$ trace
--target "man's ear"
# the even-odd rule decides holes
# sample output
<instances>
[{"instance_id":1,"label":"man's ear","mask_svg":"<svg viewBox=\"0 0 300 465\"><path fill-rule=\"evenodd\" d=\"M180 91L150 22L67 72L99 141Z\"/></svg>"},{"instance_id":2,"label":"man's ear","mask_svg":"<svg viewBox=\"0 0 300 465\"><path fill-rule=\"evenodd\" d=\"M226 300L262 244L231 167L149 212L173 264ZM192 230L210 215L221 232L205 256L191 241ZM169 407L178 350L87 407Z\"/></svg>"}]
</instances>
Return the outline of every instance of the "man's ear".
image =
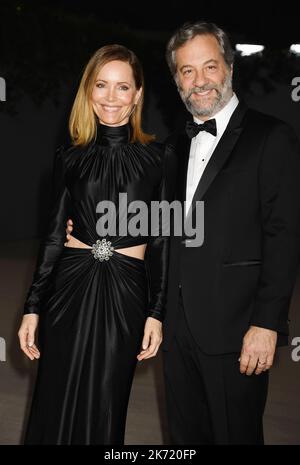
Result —
<instances>
[{"instance_id":1,"label":"man's ear","mask_svg":"<svg viewBox=\"0 0 300 465\"><path fill-rule=\"evenodd\" d=\"M231 64L230 67L230 72L232 78L233 75L233 64Z\"/></svg>"}]
</instances>

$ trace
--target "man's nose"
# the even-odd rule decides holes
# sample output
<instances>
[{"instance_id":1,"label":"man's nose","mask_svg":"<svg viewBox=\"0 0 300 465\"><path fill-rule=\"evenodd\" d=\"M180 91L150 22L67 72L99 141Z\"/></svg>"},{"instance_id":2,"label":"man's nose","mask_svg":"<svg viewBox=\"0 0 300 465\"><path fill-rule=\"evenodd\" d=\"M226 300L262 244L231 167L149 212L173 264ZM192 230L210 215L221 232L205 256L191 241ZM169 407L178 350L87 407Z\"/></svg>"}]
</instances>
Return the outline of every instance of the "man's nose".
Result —
<instances>
[{"instance_id":1,"label":"man's nose","mask_svg":"<svg viewBox=\"0 0 300 465\"><path fill-rule=\"evenodd\" d=\"M195 87L201 87L208 83L207 77L206 77L205 73L201 70L197 70L194 77L194 81L193 83Z\"/></svg>"}]
</instances>

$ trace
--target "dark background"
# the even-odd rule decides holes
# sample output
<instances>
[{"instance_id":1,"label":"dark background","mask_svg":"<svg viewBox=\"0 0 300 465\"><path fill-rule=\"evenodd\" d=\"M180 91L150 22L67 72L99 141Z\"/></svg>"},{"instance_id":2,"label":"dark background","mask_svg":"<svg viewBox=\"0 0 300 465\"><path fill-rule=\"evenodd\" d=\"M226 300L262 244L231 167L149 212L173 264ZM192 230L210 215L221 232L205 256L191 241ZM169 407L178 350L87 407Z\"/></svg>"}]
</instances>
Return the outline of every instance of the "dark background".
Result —
<instances>
[{"instance_id":1,"label":"dark background","mask_svg":"<svg viewBox=\"0 0 300 465\"><path fill-rule=\"evenodd\" d=\"M186 2L143 1L138 2L65 0L61 1L0 1L0 76L6 80L6 102L0 102L0 129L1 171L0 180L1 214L0 240L6 241L39 238L43 230L49 204L50 176L55 148L68 140L67 127L69 111L84 67L95 50L108 43L121 43L132 49L141 60L145 70L146 94L144 121L145 130L157 135L158 140L163 140L171 132L181 126L187 116L167 68L164 57L166 43L174 30L187 20L202 20L213 21L229 33L233 46L238 42L263 44L266 48L262 55L253 57L236 57L234 76L234 87L239 97L244 98L250 106L285 120L300 134L300 102L294 102L291 97L293 77L300 76L300 57L292 56L287 52L291 43L300 43L300 33L296 4L245 2Z\"/></svg>"},{"instance_id":2,"label":"dark background","mask_svg":"<svg viewBox=\"0 0 300 465\"><path fill-rule=\"evenodd\" d=\"M292 56L287 52L291 43L300 43L297 2L267 2L193 1L183 0L179 2L158 1L100 0L93 2L88 0L40 1L0 0L0 76L6 81L6 100L0 102L0 335L7 343L7 363L0 363L0 444L19 444L26 421L36 368L20 351L17 335L26 294L31 283L39 241L46 225L51 185L51 172L55 148L68 139L67 126L70 109L84 68L91 55L101 46L111 43L122 43L136 52L145 67L146 97L144 117L144 129L162 140L172 131L181 126L187 116L165 62L165 46L173 31L187 20L202 20L213 21L229 33L233 46L237 43L250 42L265 45L265 52L260 56L240 58L237 54L234 70L234 87L240 98L244 98L250 106L288 122L300 136L300 103L292 100L292 79L300 76L300 57ZM280 350L270 375L270 392L265 418L266 444L299 444L300 392L299 364L291 356L294 346L290 345ZM166 431L161 360L158 356L137 369L129 407L126 431L126 444L165 444L163 437ZM298 279L291 305L290 341L300 336L299 320L300 283Z\"/></svg>"}]
</instances>

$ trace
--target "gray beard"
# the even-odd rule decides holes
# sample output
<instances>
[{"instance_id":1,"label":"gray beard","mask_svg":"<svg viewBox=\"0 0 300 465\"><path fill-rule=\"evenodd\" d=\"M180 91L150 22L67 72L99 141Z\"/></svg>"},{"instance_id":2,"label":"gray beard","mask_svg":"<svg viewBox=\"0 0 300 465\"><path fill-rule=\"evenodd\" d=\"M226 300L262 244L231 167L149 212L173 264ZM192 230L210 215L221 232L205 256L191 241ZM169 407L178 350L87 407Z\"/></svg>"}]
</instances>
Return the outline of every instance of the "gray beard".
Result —
<instances>
[{"instance_id":1,"label":"gray beard","mask_svg":"<svg viewBox=\"0 0 300 465\"><path fill-rule=\"evenodd\" d=\"M211 117L218 113L228 103L232 96L232 79L229 72L220 87L216 87L216 85L208 85L201 87L195 87L191 89L186 94L179 85L178 90L180 94L181 98L187 109L192 115L199 118L204 117ZM200 108L195 106L190 99L191 95L195 92L201 92L212 89L215 89L217 93L217 96L209 108Z\"/></svg>"}]
</instances>

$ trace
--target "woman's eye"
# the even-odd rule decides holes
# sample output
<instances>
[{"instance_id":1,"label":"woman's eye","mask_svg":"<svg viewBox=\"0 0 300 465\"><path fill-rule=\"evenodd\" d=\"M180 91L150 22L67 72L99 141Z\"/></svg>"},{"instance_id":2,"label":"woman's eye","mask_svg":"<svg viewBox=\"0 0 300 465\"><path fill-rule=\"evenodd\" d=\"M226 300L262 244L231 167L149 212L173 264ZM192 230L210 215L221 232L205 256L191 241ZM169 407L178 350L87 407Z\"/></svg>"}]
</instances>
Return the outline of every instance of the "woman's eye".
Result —
<instances>
[{"instance_id":1,"label":"woman's eye","mask_svg":"<svg viewBox=\"0 0 300 465\"><path fill-rule=\"evenodd\" d=\"M123 91L127 91L129 88L128 86L124 85L120 86L119 89ZM100 88L104 88L105 86L105 84L100 82L101 83L97 83L96 86L96 87Z\"/></svg>"}]
</instances>

